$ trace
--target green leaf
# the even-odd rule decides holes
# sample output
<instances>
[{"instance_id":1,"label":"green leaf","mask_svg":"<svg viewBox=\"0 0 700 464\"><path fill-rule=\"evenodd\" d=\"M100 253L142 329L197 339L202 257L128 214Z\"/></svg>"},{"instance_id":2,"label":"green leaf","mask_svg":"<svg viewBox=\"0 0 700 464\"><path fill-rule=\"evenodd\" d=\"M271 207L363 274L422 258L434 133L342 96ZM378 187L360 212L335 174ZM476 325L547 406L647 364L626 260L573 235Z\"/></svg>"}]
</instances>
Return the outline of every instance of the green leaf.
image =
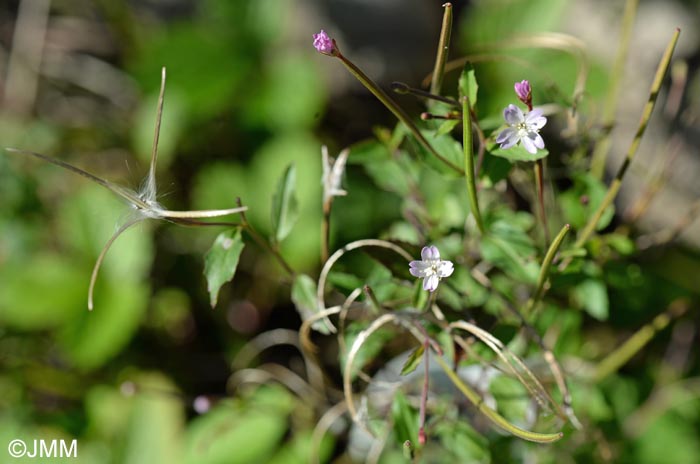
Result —
<instances>
[{"instance_id":1,"label":"green leaf","mask_svg":"<svg viewBox=\"0 0 700 464\"><path fill-rule=\"evenodd\" d=\"M38 253L23 262L7 262L0 266L0 326L22 330L43 330L67 324L77 315L85 311L86 289L86 274L76 267L74 262L55 254Z\"/></svg>"},{"instance_id":2,"label":"green leaf","mask_svg":"<svg viewBox=\"0 0 700 464\"><path fill-rule=\"evenodd\" d=\"M185 421L183 404L165 395L142 394L134 396L131 405L125 439L121 449L123 461L135 464L163 464L175 462L180 462L180 445ZM134 382L146 391L177 392L174 384L161 374L155 373L143 373L138 375Z\"/></svg>"},{"instance_id":3,"label":"green leaf","mask_svg":"<svg viewBox=\"0 0 700 464\"><path fill-rule=\"evenodd\" d=\"M207 253L205 257L205 266L204 273L207 280L211 306L213 307L217 304L218 294L221 286L232 279L235 273L244 244L240 229L235 229L219 234L211 248Z\"/></svg>"},{"instance_id":4,"label":"green leaf","mask_svg":"<svg viewBox=\"0 0 700 464\"><path fill-rule=\"evenodd\" d=\"M421 361L425 350L425 345L421 344L414 349L409 356L404 364L400 373L400 375L407 375L412 372L417 368Z\"/></svg>"},{"instance_id":5,"label":"green leaf","mask_svg":"<svg viewBox=\"0 0 700 464\"><path fill-rule=\"evenodd\" d=\"M403 445L406 440L410 440L412 443L416 443L418 435L418 415L416 410L410 404L408 400L402 391L398 390L393 400L391 412L394 426L394 434L397 444Z\"/></svg>"},{"instance_id":6,"label":"green leaf","mask_svg":"<svg viewBox=\"0 0 700 464\"><path fill-rule=\"evenodd\" d=\"M507 160L501 157L491 156L485 156L482 163L480 179L485 183L485 187L491 187L500 181L507 178L510 171L513 167L513 164Z\"/></svg>"},{"instance_id":7,"label":"green leaf","mask_svg":"<svg viewBox=\"0 0 700 464\"><path fill-rule=\"evenodd\" d=\"M696 462L700 452L700 445L697 432L697 422L688 420L676 411L671 410L665 413L647 425L641 435L632 442L636 456L628 462L635 462L641 464L666 463L689 463Z\"/></svg>"},{"instance_id":8,"label":"green leaf","mask_svg":"<svg viewBox=\"0 0 700 464\"><path fill-rule=\"evenodd\" d=\"M536 252L533 242L524 229L528 226L529 219L525 216L509 215L495 221L489 227L491 233L482 240L482 254L485 260L496 265L509 275L522 282L534 284L539 274L539 265L534 259Z\"/></svg>"},{"instance_id":9,"label":"green leaf","mask_svg":"<svg viewBox=\"0 0 700 464\"><path fill-rule=\"evenodd\" d=\"M589 315L598 320L607 320L609 313L609 303L607 290L603 281L596 279L587 279L576 286L573 290L573 297L585 310Z\"/></svg>"},{"instance_id":10,"label":"green leaf","mask_svg":"<svg viewBox=\"0 0 700 464\"><path fill-rule=\"evenodd\" d=\"M285 404L290 402L281 396L282 403L272 398L261 403L260 398L262 390L258 390L253 397L242 404L223 402L206 414L196 419L189 425L185 434L182 462L186 464L240 464L258 462L267 462L279 448L287 430L289 407Z\"/></svg>"},{"instance_id":11,"label":"green leaf","mask_svg":"<svg viewBox=\"0 0 700 464\"><path fill-rule=\"evenodd\" d=\"M507 149L503 149L499 147L495 147L488 150L488 153L495 156L505 158L511 161L535 161L546 157L550 153L545 149L538 149L536 153L533 154L529 152L521 145L517 145Z\"/></svg>"},{"instance_id":12,"label":"green leaf","mask_svg":"<svg viewBox=\"0 0 700 464\"><path fill-rule=\"evenodd\" d=\"M436 131L434 136L439 136L449 134L457 125L461 123L461 120L453 119L449 119L442 122Z\"/></svg>"},{"instance_id":13,"label":"green leaf","mask_svg":"<svg viewBox=\"0 0 700 464\"><path fill-rule=\"evenodd\" d=\"M291 163L286 169L281 177L272 200L272 220L273 234L275 241L279 242L288 236L297 220L299 215L299 208L295 193L296 175L295 163Z\"/></svg>"},{"instance_id":14,"label":"green leaf","mask_svg":"<svg viewBox=\"0 0 700 464\"><path fill-rule=\"evenodd\" d=\"M63 326L58 335L60 343L70 358L72 364L85 369L98 368L122 351L136 333L142 321L147 309L150 291L145 284L124 280L120 282L113 280L104 280L96 285L96 299L99 303L93 312L81 311L76 319Z\"/></svg>"},{"instance_id":15,"label":"green leaf","mask_svg":"<svg viewBox=\"0 0 700 464\"><path fill-rule=\"evenodd\" d=\"M508 420L515 423L521 423L525 421L531 401L525 388L518 380L503 375L499 375L492 380L489 386L489 390L496 400L498 411Z\"/></svg>"},{"instance_id":16,"label":"green leaf","mask_svg":"<svg viewBox=\"0 0 700 464\"><path fill-rule=\"evenodd\" d=\"M318 312L316 297L316 293L317 289L315 281L309 276L304 274L300 274L295 279L292 286L291 294L291 298L299 314L304 321L308 320ZM326 335L331 333L330 328L323 319L313 323L311 327L315 330Z\"/></svg>"},{"instance_id":17,"label":"green leaf","mask_svg":"<svg viewBox=\"0 0 700 464\"><path fill-rule=\"evenodd\" d=\"M471 63L467 62L464 67L459 79L459 83L458 84L460 97L468 96L470 107L474 107L477 100L478 84L476 80L474 68Z\"/></svg>"},{"instance_id":18,"label":"green leaf","mask_svg":"<svg viewBox=\"0 0 700 464\"><path fill-rule=\"evenodd\" d=\"M568 190L560 194L558 197L565 220L575 228L580 229L587 223L588 219L597 209L601 203L607 192L607 187L600 180L589 174L578 174L573 176L574 186ZM614 215L614 207L612 204L604 213L597 225L596 230L600 230L608 225L611 221Z\"/></svg>"},{"instance_id":19,"label":"green leaf","mask_svg":"<svg viewBox=\"0 0 700 464\"><path fill-rule=\"evenodd\" d=\"M492 462L489 450L489 444L487 439L476 431L465 421L451 421L443 420L435 423L433 430L433 434L439 439L441 446L441 453L439 462L484 463L484 464Z\"/></svg>"}]
</instances>

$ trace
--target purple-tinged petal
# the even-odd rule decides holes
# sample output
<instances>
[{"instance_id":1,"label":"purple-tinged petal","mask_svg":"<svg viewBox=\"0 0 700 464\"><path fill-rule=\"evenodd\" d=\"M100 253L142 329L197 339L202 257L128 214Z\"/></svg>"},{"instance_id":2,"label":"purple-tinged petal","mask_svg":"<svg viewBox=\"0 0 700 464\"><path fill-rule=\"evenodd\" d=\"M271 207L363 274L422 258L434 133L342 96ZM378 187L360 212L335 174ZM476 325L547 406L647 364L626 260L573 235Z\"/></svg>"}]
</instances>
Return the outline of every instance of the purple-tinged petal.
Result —
<instances>
[{"instance_id":1,"label":"purple-tinged petal","mask_svg":"<svg viewBox=\"0 0 700 464\"><path fill-rule=\"evenodd\" d=\"M413 261L409 263L409 272L416 277L426 277L427 273L431 266L430 263L425 262L421 261Z\"/></svg>"},{"instance_id":2,"label":"purple-tinged petal","mask_svg":"<svg viewBox=\"0 0 700 464\"><path fill-rule=\"evenodd\" d=\"M537 133L534 139L534 145L539 149L544 149L545 146L543 138L538 134Z\"/></svg>"},{"instance_id":3,"label":"purple-tinged petal","mask_svg":"<svg viewBox=\"0 0 700 464\"><path fill-rule=\"evenodd\" d=\"M523 137L521 140L523 145L528 152L532 154L534 154L538 151L535 145L532 140L528 137Z\"/></svg>"},{"instance_id":4,"label":"purple-tinged petal","mask_svg":"<svg viewBox=\"0 0 700 464\"><path fill-rule=\"evenodd\" d=\"M436 274L432 274L424 279L423 284L423 289L432 292L436 290L439 283L439 278Z\"/></svg>"},{"instance_id":5,"label":"purple-tinged petal","mask_svg":"<svg viewBox=\"0 0 700 464\"><path fill-rule=\"evenodd\" d=\"M510 103L504 111L504 118L508 124L512 126L520 124L525 121L523 113L521 109Z\"/></svg>"},{"instance_id":6,"label":"purple-tinged petal","mask_svg":"<svg viewBox=\"0 0 700 464\"><path fill-rule=\"evenodd\" d=\"M500 148L504 149L508 149L517 144L520 138L517 131L511 128L507 128L499 134L499 138L501 138L500 135L503 135L502 141L500 143Z\"/></svg>"},{"instance_id":7,"label":"purple-tinged petal","mask_svg":"<svg viewBox=\"0 0 700 464\"><path fill-rule=\"evenodd\" d=\"M440 259L440 257L438 249L434 246L427 246L422 249L421 253L421 257L423 261L438 260Z\"/></svg>"},{"instance_id":8,"label":"purple-tinged petal","mask_svg":"<svg viewBox=\"0 0 700 464\"><path fill-rule=\"evenodd\" d=\"M427 276L425 269L417 268L418 267L414 268L410 268L409 270L410 274L416 277L422 278Z\"/></svg>"},{"instance_id":9,"label":"purple-tinged petal","mask_svg":"<svg viewBox=\"0 0 700 464\"><path fill-rule=\"evenodd\" d=\"M495 142L500 144L504 142L510 138L512 134L516 132L513 128L509 127L501 131L498 135Z\"/></svg>"}]
</instances>

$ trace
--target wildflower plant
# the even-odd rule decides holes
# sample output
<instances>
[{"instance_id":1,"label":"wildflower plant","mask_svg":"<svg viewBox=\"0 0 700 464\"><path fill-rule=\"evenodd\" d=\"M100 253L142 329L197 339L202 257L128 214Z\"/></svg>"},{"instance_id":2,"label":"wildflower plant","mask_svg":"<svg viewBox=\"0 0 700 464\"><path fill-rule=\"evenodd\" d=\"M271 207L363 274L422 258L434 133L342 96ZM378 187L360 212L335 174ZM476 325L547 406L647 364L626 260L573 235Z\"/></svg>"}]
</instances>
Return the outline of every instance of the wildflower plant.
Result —
<instances>
[{"instance_id":1,"label":"wildflower plant","mask_svg":"<svg viewBox=\"0 0 700 464\"><path fill-rule=\"evenodd\" d=\"M566 309L557 305L563 295L582 295L592 278L584 269L597 259L589 241L617 192L619 175L604 198L598 200L586 225L575 224L578 238L569 240L572 225L564 221L566 214L547 215L544 175L548 152L544 127L550 120L571 116L569 108L552 105L533 107L533 100L544 95L528 78L514 83L515 96L525 109L511 102L502 112L505 124L498 127L481 123L495 118L479 115L477 69L467 59L446 61L451 32L451 6L446 4L442 32L429 92L399 81L391 86L397 94L412 95L426 102L421 125L342 51L342 46L323 30L313 36L313 47L321 54L336 59L398 119L397 128L376 129L376 139L349 147L348 163L357 160L380 187L403 197L402 214L381 239L366 239L344 244L326 260L315 288L309 280L309 292L316 292L316 301L295 299L304 320L300 334L310 363L318 355L310 332L336 333L341 351L344 402L328 410L346 409L356 428L372 437L374 446L401 449L409 459L439 455L443 459L453 430L442 424L459 422L471 433L491 437L484 423L526 441L552 444L586 428L576 412L570 386L572 377L543 335L548 318ZM534 166L533 207L528 211L510 209L502 187L521 170L526 161ZM352 288L349 269L334 271L344 256L362 249L374 259L374 268L363 284ZM679 36L676 30L661 60L647 108L631 153L636 149ZM366 370L399 334L406 334L415 346L378 369ZM604 374L594 368L574 383L581 384L606 376L628 357L617 351L601 363ZM444 73L461 68L456 90L443 89ZM456 397L445 392L459 392L471 406L470 413L450 406ZM582 296L578 304L594 318L604 317ZM462 462L487 462L466 451L453 453ZM520 397L517 414L506 398L506 391ZM330 168L324 151L324 185L330 184ZM318 426L327 431L332 420L324 416ZM550 221L558 232L551 239L549 233ZM489 324L484 312L498 321ZM435 181L444 186L435 194ZM393 252L398 261L379 249ZM548 293L554 293L552 302L545 300ZM419 280L407 280L406 271ZM513 332L499 336L507 326ZM341 191L352 198L352 189Z\"/></svg>"}]
</instances>

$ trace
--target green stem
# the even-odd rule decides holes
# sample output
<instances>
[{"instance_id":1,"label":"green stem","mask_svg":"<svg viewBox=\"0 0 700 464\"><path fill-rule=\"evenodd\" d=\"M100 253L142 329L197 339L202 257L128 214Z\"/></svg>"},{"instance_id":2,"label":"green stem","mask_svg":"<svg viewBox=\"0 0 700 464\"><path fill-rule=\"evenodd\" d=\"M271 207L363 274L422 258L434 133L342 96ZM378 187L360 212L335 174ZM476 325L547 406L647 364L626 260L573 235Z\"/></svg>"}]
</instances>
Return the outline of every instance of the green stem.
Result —
<instances>
[{"instance_id":1,"label":"green stem","mask_svg":"<svg viewBox=\"0 0 700 464\"><path fill-rule=\"evenodd\" d=\"M614 123L615 114L617 109L619 92L622 77L631 39L632 28L639 0L627 0L624 13L619 47L617 51L617 55L610 76L610 80L607 94L603 109L602 122L604 127L611 127ZM606 132L597 144L591 160L591 174L600 180L603 176L610 145L610 132Z\"/></svg>"},{"instance_id":2,"label":"green stem","mask_svg":"<svg viewBox=\"0 0 700 464\"><path fill-rule=\"evenodd\" d=\"M435 359L452 382L477 409L496 425L505 431L513 435L526 440L539 443L551 443L556 441L563 437L563 433L546 434L528 431L520 428L510 423L498 413L486 405L480 396L465 383L461 379L448 365L440 356L435 356Z\"/></svg>"},{"instance_id":3,"label":"green stem","mask_svg":"<svg viewBox=\"0 0 700 464\"><path fill-rule=\"evenodd\" d=\"M474 217L480 232L485 235L485 230L480 212L477 195L474 168L474 163L472 134L470 106L468 96L461 97L462 106L463 134L464 168L468 196L469 200L470 208Z\"/></svg>"},{"instance_id":4,"label":"green stem","mask_svg":"<svg viewBox=\"0 0 700 464\"><path fill-rule=\"evenodd\" d=\"M336 55L351 73L355 77L388 109L402 122L413 135L421 146L446 165L458 173L463 174L462 170L456 165L446 158L441 155L433 148L403 109L382 89L354 64L338 51Z\"/></svg>"},{"instance_id":5,"label":"green stem","mask_svg":"<svg viewBox=\"0 0 700 464\"><path fill-rule=\"evenodd\" d=\"M553 260L570 228L570 224L565 224L553 241L548 250L544 258L536 286L535 292L528 302L524 311L525 317L529 316L543 296L545 290L545 286Z\"/></svg>"},{"instance_id":6,"label":"green stem","mask_svg":"<svg viewBox=\"0 0 700 464\"><path fill-rule=\"evenodd\" d=\"M537 195L545 241L545 246L548 246L551 241L550 238L544 201L544 166L543 159L538 159L535 163L535 169L534 167L536 185Z\"/></svg>"},{"instance_id":7,"label":"green stem","mask_svg":"<svg viewBox=\"0 0 700 464\"><path fill-rule=\"evenodd\" d=\"M605 210L614 200L620 188L622 180L638 149L640 143L652 114L663 79L668 69L680 32L677 27L663 55L656 72L651 88L649 98L644 108L638 128L634 138L628 150L623 163L620 167L603 200L580 234L573 248L581 248L595 230L598 223Z\"/></svg>"},{"instance_id":8,"label":"green stem","mask_svg":"<svg viewBox=\"0 0 700 464\"><path fill-rule=\"evenodd\" d=\"M677 317L685 312L686 306L681 302L676 302L669 310L655 317L651 323L647 324L641 328L624 343L600 362L597 367L593 375L593 382L598 383L610 375L616 372L625 364L655 336L660 331L667 327L673 317Z\"/></svg>"},{"instance_id":9,"label":"green stem","mask_svg":"<svg viewBox=\"0 0 700 464\"><path fill-rule=\"evenodd\" d=\"M444 7L444 12L442 25L433 73L431 82L430 93L437 95L440 94L443 79L446 60L449 53L453 16L451 3L446 3L442 6Z\"/></svg>"}]
</instances>

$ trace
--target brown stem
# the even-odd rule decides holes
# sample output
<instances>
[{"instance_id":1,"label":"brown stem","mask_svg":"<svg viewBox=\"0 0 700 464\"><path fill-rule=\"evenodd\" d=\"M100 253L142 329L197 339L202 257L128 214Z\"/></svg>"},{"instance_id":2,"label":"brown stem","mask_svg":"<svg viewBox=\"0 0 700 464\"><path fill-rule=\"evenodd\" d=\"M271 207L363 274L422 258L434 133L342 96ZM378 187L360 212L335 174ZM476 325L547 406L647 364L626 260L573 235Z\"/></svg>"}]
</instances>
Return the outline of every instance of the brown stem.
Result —
<instances>
[{"instance_id":1,"label":"brown stem","mask_svg":"<svg viewBox=\"0 0 700 464\"><path fill-rule=\"evenodd\" d=\"M241 221L241 225L251 238L262 248L270 252L274 256L285 271L292 277L296 275L295 271L290 266L281 255L279 251L273 248L268 241L263 238L248 221L244 211L240 213ZM235 200L240 207L242 204L240 197Z\"/></svg>"}]
</instances>

